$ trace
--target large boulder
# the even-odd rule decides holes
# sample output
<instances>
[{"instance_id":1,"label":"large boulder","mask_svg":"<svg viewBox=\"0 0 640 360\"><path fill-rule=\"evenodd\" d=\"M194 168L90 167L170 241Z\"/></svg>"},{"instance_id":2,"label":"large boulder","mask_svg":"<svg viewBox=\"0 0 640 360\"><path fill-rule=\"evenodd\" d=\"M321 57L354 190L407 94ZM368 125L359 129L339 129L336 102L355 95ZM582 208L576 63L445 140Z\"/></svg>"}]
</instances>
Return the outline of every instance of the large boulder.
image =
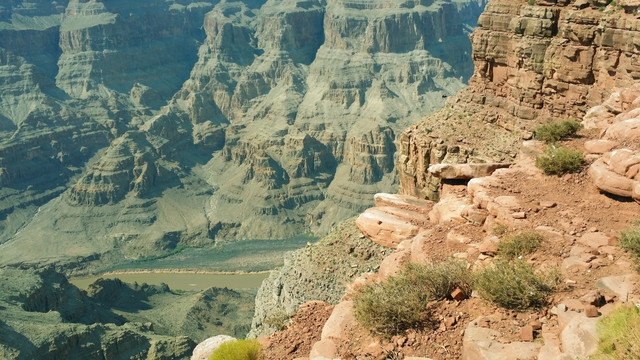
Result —
<instances>
[{"instance_id":1,"label":"large boulder","mask_svg":"<svg viewBox=\"0 0 640 360\"><path fill-rule=\"evenodd\" d=\"M227 335L218 335L209 338L198 344L194 350L192 355L191 360L207 360L212 355L214 351L218 348L224 343L229 341L236 340L232 337Z\"/></svg>"},{"instance_id":2,"label":"large boulder","mask_svg":"<svg viewBox=\"0 0 640 360\"><path fill-rule=\"evenodd\" d=\"M360 231L374 242L383 246L395 249L401 241L411 238L417 234L428 224L429 220L424 214L409 210L399 209L399 208L383 206L368 209L357 218L356 225Z\"/></svg>"},{"instance_id":3,"label":"large boulder","mask_svg":"<svg viewBox=\"0 0 640 360\"><path fill-rule=\"evenodd\" d=\"M590 167L588 172L595 186L602 191L612 194L625 197L630 197L640 201L640 153L627 149L619 149L604 154L601 158L597 159Z\"/></svg>"}]
</instances>

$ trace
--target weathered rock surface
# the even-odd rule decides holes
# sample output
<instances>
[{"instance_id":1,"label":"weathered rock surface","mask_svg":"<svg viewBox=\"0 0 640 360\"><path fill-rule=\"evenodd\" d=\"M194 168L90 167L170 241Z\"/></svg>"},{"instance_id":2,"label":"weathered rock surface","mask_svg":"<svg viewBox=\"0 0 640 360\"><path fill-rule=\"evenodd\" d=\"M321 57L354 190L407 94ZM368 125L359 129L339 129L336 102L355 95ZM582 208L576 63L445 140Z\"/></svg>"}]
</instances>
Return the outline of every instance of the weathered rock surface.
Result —
<instances>
[{"instance_id":1,"label":"weathered rock surface","mask_svg":"<svg viewBox=\"0 0 640 360\"><path fill-rule=\"evenodd\" d=\"M388 254L390 250L374 244L359 232L352 219L340 225L326 237L307 247L288 254L285 258L285 263L282 269L274 271L263 283L257 294L255 304L255 312L249 337L256 337L269 334L283 327L303 303L317 299L332 304L338 303L345 293L346 285L365 272L377 271L384 255Z\"/></svg>"},{"instance_id":2,"label":"weathered rock surface","mask_svg":"<svg viewBox=\"0 0 640 360\"><path fill-rule=\"evenodd\" d=\"M393 190L396 178L393 159L395 135L420 117L443 105L443 98L462 88L472 71L468 33L475 23L485 1L372 2L366 6L357 3L285 0L250 2L176 1L146 0L133 2L85 1L31 2L14 0L0 4L0 243L8 242L0 263L35 262L70 264L80 259L110 263L120 258L162 253L181 245L210 245L215 239L284 238L310 230L324 234L336 223L366 208L374 193ZM39 246L44 234L60 243ZM19 253L21 246L42 249L31 254Z\"/></svg>"},{"instance_id":3,"label":"weathered rock surface","mask_svg":"<svg viewBox=\"0 0 640 360\"><path fill-rule=\"evenodd\" d=\"M207 339L196 346L192 353L191 360L208 360L216 349L220 347L225 342L234 340L236 339L232 337L227 335L218 335Z\"/></svg>"},{"instance_id":4,"label":"weathered rock surface","mask_svg":"<svg viewBox=\"0 0 640 360\"><path fill-rule=\"evenodd\" d=\"M477 178L491 175L496 169L508 167L512 164L492 163L487 164L437 164L429 166L427 170L431 175L437 178L442 179L456 180Z\"/></svg>"},{"instance_id":5,"label":"weathered rock surface","mask_svg":"<svg viewBox=\"0 0 640 360\"><path fill-rule=\"evenodd\" d=\"M383 206L366 209L357 219L355 224L363 234L379 245L395 249L402 241L412 238L421 231L429 221L428 217L418 212L390 207Z\"/></svg>"},{"instance_id":6,"label":"weathered rock surface","mask_svg":"<svg viewBox=\"0 0 640 360\"><path fill-rule=\"evenodd\" d=\"M604 138L618 141L634 138L638 127L634 118L639 114L617 117L623 112L637 111L640 101L635 101L639 87L628 88L640 79L640 67L635 59L640 55L637 45L640 38L639 21L628 9L602 12L591 2L580 6L567 2L524 4L500 0L489 3L478 21L478 28L472 35L473 59L476 68L469 87L450 99L447 107L406 130L400 137L398 167L402 193L436 200L440 180L426 171L431 165L442 163L474 163L511 161L516 155L522 139L531 139L533 128L549 118L585 118L585 127L602 127L618 120Z\"/></svg>"},{"instance_id":7,"label":"weathered rock surface","mask_svg":"<svg viewBox=\"0 0 640 360\"><path fill-rule=\"evenodd\" d=\"M640 105L640 85L636 84L635 86L624 88L614 93L601 105L595 107L586 114L583 120L585 127L598 128L601 132L601 139L591 141L585 144L585 148L593 154L603 154L589 166L589 174L595 186L602 191L611 194L624 197L630 197L640 202L640 149L636 141L640 136L640 113L638 109Z\"/></svg>"}]
</instances>

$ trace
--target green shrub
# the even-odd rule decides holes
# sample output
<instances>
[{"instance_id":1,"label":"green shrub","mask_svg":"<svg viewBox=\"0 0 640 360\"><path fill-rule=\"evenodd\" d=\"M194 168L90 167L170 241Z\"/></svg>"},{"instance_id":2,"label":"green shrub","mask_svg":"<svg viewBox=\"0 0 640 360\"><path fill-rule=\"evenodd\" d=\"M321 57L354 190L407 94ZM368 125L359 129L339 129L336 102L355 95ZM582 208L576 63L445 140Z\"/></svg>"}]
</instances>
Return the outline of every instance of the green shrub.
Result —
<instances>
[{"instance_id":1,"label":"green shrub","mask_svg":"<svg viewBox=\"0 0 640 360\"><path fill-rule=\"evenodd\" d=\"M605 10L605 6L600 6L598 10L601 12L603 12Z\"/></svg>"},{"instance_id":2,"label":"green shrub","mask_svg":"<svg viewBox=\"0 0 640 360\"><path fill-rule=\"evenodd\" d=\"M387 336L399 334L410 328L421 328L429 323L431 315L427 308L428 294L421 291L404 279L399 277L389 277L385 283L373 283L365 285L354 297L354 314L357 321L366 329L375 334Z\"/></svg>"},{"instance_id":3,"label":"green shrub","mask_svg":"<svg viewBox=\"0 0 640 360\"><path fill-rule=\"evenodd\" d=\"M535 4L535 0L529 0L528 3L530 5L534 5Z\"/></svg>"},{"instance_id":4,"label":"green shrub","mask_svg":"<svg viewBox=\"0 0 640 360\"><path fill-rule=\"evenodd\" d=\"M597 353L592 357L595 359L610 359L614 360L635 359L640 359L640 310L635 306L624 306L613 311L599 320L597 324L598 333L600 339Z\"/></svg>"},{"instance_id":5,"label":"green shrub","mask_svg":"<svg viewBox=\"0 0 640 360\"><path fill-rule=\"evenodd\" d=\"M456 288L460 288L465 294L471 294L471 285L473 281L472 274L467 268L466 262L451 259L437 264L423 265L415 263L408 263L399 275L408 279L413 282L427 293L430 294L429 300L441 300L447 298Z\"/></svg>"},{"instance_id":6,"label":"green shrub","mask_svg":"<svg viewBox=\"0 0 640 360\"><path fill-rule=\"evenodd\" d=\"M289 323L291 318L295 314L289 314L282 310L278 310L273 312L262 321L263 324L277 329L277 331L281 331L285 329Z\"/></svg>"},{"instance_id":7,"label":"green shrub","mask_svg":"<svg viewBox=\"0 0 640 360\"><path fill-rule=\"evenodd\" d=\"M545 149L545 155L537 157L535 162L536 166L544 171L548 175L556 174L557 175L567 173L572 173L580 171L582 169L584 162L581 152L562 147L558 147L551 145Z\"/></svg>"},{"instance_id":8,"label":"green shrub","mask_svg":"<svg viewBox=\"0 0 640 360\"><path fill-rule=\"evenodd\" d=\"M535 137L538 139L547 143L554 143L558 141L562 140L575 135L578 130L582 129L582 124L574 120L570 119L571 120L567 120L556 122L552 122L542 125L538 126L535 130Z\"/></svg>"},{"instance_id":9,"label":"green shrub","mask_svg":"<svg viewBox=\"0 0 640 360\"><path fill-rule=\"evenodd\" d=\"M624 231L620 232L619 242L618 245L624 250L630 253L636 260L640 259L640 223L636 223L634 226Z\"/></svg>"},{"instance_id":10,"label":"green shrub","mask_svg":"<svg viewBox=\"0 0 640 360\"><path fill-rule=\"evenodd\" d=\"M507 234L508 230L509 230L507 226L503 224L497 224L492 230L493 234L497 236L502 236L506 234Z\"/></svg>"},{"instance_id":11,"label":"green shrub","mask_svg":"<svg viewBox=\"0 0 640 360\"><path fill-rule=\"evenodd\" d=\"M375 334L389 336L402 333L408 329L420 329L432 323L431 314L427 306L429 300L440 300L450 295L457 286L469 294L471 289L470 285L472 278L464 263L451 260L440 264L426 266L412 263L407 264L398 275L388 277L384 283L370 283L359 289L353 298L355 318L364 328Z\"/></svg>"},{"instance_id":12,"label":"green shrub","mask_svg":"<svg viewBox=\"0 0 640 360\"><path fill-rule=\"evenodd\" d=\"M558 281L558 276L556 270L545 274L536 274L531 266L522 261L506 262L508 261L496 261L493 267L487 267L477 274L476 279L475 286L481 296L486 299L504 308L522 310L530 308L538 308L546 304L548 296L552 294L555 286Z\"/></svg>"},{"instance_id":13,"label":"green shrub","mask_svg":"<svg viewBox=\"0 0 640 360\"><path fill-rule=\"evenodd\" d=\"M214 351L209 360L255 360L259 359L263 349L256 339L241 340L227 341Z\"/></svg>"},{"instance_id":14,"label":"green shrub","mask_svg":"<svg viewBox=\"0 0 640 360\"><path fill-rule=\"evenodd\" d=\"M512 236L498 243L498 254L508 259L512 259L533 253L539 248L542 240L542 236L536 232L531 231L527 232L523 232Z\"/></svg>"}]
</instances>

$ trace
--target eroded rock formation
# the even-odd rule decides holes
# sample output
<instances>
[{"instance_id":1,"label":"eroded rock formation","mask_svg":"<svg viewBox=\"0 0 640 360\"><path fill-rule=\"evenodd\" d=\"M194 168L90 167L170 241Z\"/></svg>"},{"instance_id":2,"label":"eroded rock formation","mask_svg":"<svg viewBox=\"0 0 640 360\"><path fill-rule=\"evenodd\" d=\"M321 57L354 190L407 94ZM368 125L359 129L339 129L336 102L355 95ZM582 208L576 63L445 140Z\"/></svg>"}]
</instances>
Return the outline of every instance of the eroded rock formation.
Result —
<instances>
[{"instance_id":1,"label":"eroded rock formation","mask_svg":"<svg viewBox=\"0 0 640 360\"><path fill-rule=\"evenodd\" d=\"M375 192L392 191L396 181L393 157L396 135L420 117L441 106L445 97L460 89L472 72L468 35L484 5L484 0L450 2L444 0L373 2L276 0L251 2L176 1L63 1L55 4L14 0L0 6L0 199L2 258L0 262L32 262L63 263L71 261L66 249L74 243L73 259L111 260L160 253L181 244L200 245L219 239L258 238L282 238L310 230L325 234L332 225L366 208ZM20 253L23 247L42 249L31 254ZM50 238L42 248L43 234Z\"/></svg>"},{"instance_id":2,"label":"eroded rock formation","mask_svg":"<svg viewBox=\"0 0 640 360\"><path fill-rule=\"evenodd\" d=\"M472 34L473 57L475 68L469 87L450 99L448 106L405 131L401 136L398 166L402 192L422 197L436 198L439 180L425 171L431 164L442 163L506 161L516 156L522 138L530 139L536 126L551 119L582 118L589 109L601 103L618 88L628 87L640 78L640 67L636 60L640 52L640 20L632 14L634 9L606 2L538 1L528 4L510 1L492 1L478 20L478 29ZM597 107L590 111L595 118L602 107Z\"/></svg>"}]
</instances>

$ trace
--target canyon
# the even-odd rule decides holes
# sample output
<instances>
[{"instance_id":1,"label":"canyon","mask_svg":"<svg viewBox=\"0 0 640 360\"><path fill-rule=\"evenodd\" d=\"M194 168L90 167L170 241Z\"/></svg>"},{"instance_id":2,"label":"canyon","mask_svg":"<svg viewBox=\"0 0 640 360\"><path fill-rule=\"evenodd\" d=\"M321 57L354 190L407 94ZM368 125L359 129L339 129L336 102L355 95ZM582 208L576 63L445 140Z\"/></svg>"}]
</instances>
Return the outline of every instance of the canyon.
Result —
<instances>
[{"instance_id":1,"label":"canyon","mask_svg":"<svg viewBox=\"0 0 640 360\"><path fill-rule=\"evenodd\" d=\"M375 192L392 190L397 183L393 157L396 135L425 114L441 107L446 97L461 89L473 70L468 36L485 4L481 1L352 2L348 1L171 1L147 0L139 2L65 1L53 3L15 0L2 5L0 12L1 49L0 130L0 264L50 264L70 274L96 271L108 264L166 254L183 246L194 247L210 245L217 241L285 238L308 232L325 235L334 225L368 207Z\"/></svg>"},{"instance_id":2,"label":"canyon","mask_svg":"<svg viewBox=\"0 0 640 360\"><path fill-rule=\"evenodd\" d=\"M0 3L0 302L0 357L65 359L124 358L171 359L188 358L193 347L208 334L224 332L239 337L248 331L255 293L214 288L201 291L176 291L165 285L125 284L117 280L99 279L82 291L67 281L67 277L98 273L115 266L147 264L155 259L181 259L183 249L212 249L242 240L285 239L304 234L327 235L334 226L370 206L375 192L395 190L397 181L394 158L396 136L414 122L442 106L447 97L462 89L473 72L469 37L486 0L349 1L283 0L256 1L122 0L13 0ZM385 251L354 233L335 235L317 246L334 246L336 239L349 239L330 264L341 277L318 292L337 301L343 284L358 275L359 269L376 270ZM279 324L266 308L288 315L308 296L301 294L276 299L274 304L260 307L255 325L274 329ZM270 278L262 299L293 278ZM308 264L310 254L286 259L285 269ZM327 271L324 278L307 282L311 288L336 275ZM309 276L320 268L312 267L301 276Z\"/></svg>"}]
</instances>

